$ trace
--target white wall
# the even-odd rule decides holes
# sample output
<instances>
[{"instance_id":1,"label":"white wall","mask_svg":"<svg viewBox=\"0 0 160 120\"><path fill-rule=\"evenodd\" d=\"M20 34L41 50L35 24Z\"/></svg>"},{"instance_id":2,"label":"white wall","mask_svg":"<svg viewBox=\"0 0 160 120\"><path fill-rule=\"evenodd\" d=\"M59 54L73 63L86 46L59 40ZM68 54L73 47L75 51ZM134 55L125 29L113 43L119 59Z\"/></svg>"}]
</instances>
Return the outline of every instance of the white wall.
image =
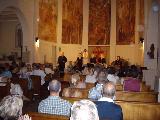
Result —
<instances>
[{"instance_id":1,"label":"white wall","mask_svg":"<svg viewBox=\"0 0 160 120\"><path fill-rule=\"evenodd\" d=\"M31 55L30 58L30 62L33 62L35 57L34 56L34 41L35 35L34 31L35 27L34 18L35 20L35 15L34 10L35 12L34 2L35 0L0 0L0 12L5 9L5 8L10 7L14 10L18 17L22 26L23 32L23 38L24 36L23 41L24 39L23 44L23 46L27 46L28 50L31 51L32 51L30 55ZM37 1L39 0L36 0Z\"/></svg>"},{"instance_id":2,"label":"white wall","mask_svg":"<svg viewBox=\"0 0 160 120\"><path fill-rule=\"evenodd\" d=\"M43 62L44 60L44 55L47 55L47 61L53 61L50 59L54 56L51 54L52 46L56 46L56 52L57 58L59 53L59 48L60 48L64 51L66 56L67 56L69 61L75 61L76 58L79 52L86 48L87 50L88 48L88 27L89 7L89 0L84 0L83 5L83 28L82 41L82 45L78 45L64 44L61 43L62 37L62 0L58 0L58 14L57 35L57 43L41 42L40 41L40 46L39 48L35 48L34 42L34 38L38 35L38 22L36 21L38 17L38 0L0 0L0 11L7 7L12 7L16 8L15 12L16 11L20 20L22 24L24 35L24 46L27 46L29 51L31 51L31 57L30 62ZM122 46L124 45L118 46L116 44L116 0L112 0L111 15L111 33L110 42L111 40L110 47L110 63L117 58L115 57L119 55L124 58L129 60L129 62L136 64L143 64L143 61L141 57L143 52L142 51L141 47L138 43L138 32L137 30L135 31L136 37L135 35L136 43L132 45L128 45ZM138 18L138 11L136 11L136 27L137 29ZM138 7L138 1L137 3L137 9ZM46 48L46 50L43 49ZM40 47L43 46L45 47Z\"/></svg>"},{"instance_id":3,"label":"white wall","mask_svg":"<svg viewBox=\"0 0 160 120\"><path fill-rule=\"evenodd\" d=\"M11 52L17 52L19 57L20 57L20 49L16 48L15 45L15 36L16 26L18 23L18 21L2 21L4 22L0 22L0 49L1 47L0 51L0 55L7 55L5 56L11 55Z\"/></svg>"}]
</instances>

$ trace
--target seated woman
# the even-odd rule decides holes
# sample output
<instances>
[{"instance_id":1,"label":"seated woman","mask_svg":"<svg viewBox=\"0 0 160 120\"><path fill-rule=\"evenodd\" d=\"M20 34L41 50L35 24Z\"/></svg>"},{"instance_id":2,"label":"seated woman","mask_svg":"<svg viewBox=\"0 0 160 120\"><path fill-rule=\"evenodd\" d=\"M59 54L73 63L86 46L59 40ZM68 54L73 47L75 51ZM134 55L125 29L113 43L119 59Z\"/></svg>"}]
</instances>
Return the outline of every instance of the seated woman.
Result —
<instances>
[{"instance_id":1,"label":"seated woman","mask_svg":"<svg viewBox=\"0 0 160 120\"><path fill-rule=\"evenodd\" d=\"M97 81L96 76L94 73L94 70L95 69L91 68L87 71L89 71L89 73L90 74L86 75L86 79L85 82L88 83L95 83Z\"/></svg>"},{"instance_id":2,"label":"seated woman","mask_svg":"<svg viewBox=\"0 0 160 120\"><path fill-rule=\"evenodd\" d=\"M75 75L74 73L71 77L71 87L80 88L86 88L86 86L85 82L81 81L80 78L79 74L77 72Z\"/></svg>"},{"instance_id":3,"label":"seated woman","mask_svg":"<svg viewBox=\"0 0 160 120\"><path fill-rule=\"evenodd\" d=\"M0 116L2 120L17 120L17 119L22 113L23 102L22 97L18 96L14 96L11 95L4 97L0 103Z\"/></svg>"},{"instance_id":4,"label":"seated woman","mask_svg":"<svg viewBox=\"0 0 160 120\"><path fill-rule=\"evenodd\" d=\"M108 74L107 79L115 84L117 83L118 80L119 82L119 77L114 73L116 72L114 67L110 67L109 69L108 67Z\"/></svg>"}]
</instances>

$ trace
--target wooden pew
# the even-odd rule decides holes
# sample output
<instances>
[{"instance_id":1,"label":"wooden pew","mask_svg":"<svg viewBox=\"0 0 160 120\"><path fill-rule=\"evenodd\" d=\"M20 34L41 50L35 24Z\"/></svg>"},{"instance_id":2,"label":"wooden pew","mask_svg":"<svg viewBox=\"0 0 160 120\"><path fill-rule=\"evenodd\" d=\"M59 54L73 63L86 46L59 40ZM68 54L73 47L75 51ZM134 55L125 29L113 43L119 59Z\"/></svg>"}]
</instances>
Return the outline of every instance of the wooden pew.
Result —
<instances>
[{"instance_id":1,"label":"wooden pew","mask_svg":"<svg viewBox=\"0 0 160 120\"><path fill-rule=\"evenodd\" d=\"M0 82L1 86L0 87L0 100L4 98L6 96L10 94L10 83L8 82Z\"/></svg>"},{"instance_id":2,"label":"wooden pew","mask_svg":"<svg viewBox=\"0 0 160 120\"><path fill-rule=\"evenodd\" d=\"M160 120L160 103L151 103L135 102L130 102L120 101L116 101L116 104L120 105L122 109L123 113L123 119L126 120ZM76 101L83 100L79 98L69 98L63 97L63 99L65 99L71 102L72 103L74 103Z\"/></svg>"},{"instance_id":3,"label":"wooden pew","mask_svg":"<svg viewBox=\"0 0 160 120\"><path fill-rule=\"evenodd\" d=\"M116 84L116 91L123 91L123 85L121 84Z\"/></svg>"},{"instance_id":4,"label":"wooden pew","mask_svg":"<svg viewBox=\"0 0 160 120\"><path fill-rule=\"evenodd\" d=\"M119 102L121 101L117 102L119 101L115 102L120 105L122 107L123 115L124 120L160 120L160 105L159 103L155 104L151 103L147 103L133 102L121 102L123 101Z\"/></svg>"},{"instance_id":5,"label":"wooden pew","mask_svg":"<svg viewBox=\"0 0 160 120\"><path fill-rule=\"evenodd\" d=\"M42 113L34 112L28 112L30 113L26 113L33 119L31 120L69 120L69 117L60 115L54 115Z\"/></svg>"},{"instance_id":6,"label":"wooden pew","mask_svg":"<svg viewBox=\"0 0 160 120\"><path fill-rule=\"evenodd\" d=\"M122 101L126 101L139 102L147 102L154 103L158 102L158 93L154 92L129 92L121 91L117 91L116 94L116 100ZM63 97L74 97L81 98L85 99L88 98L88 94L89 90L87 89L71 88L65 88L64 91L68 89L68 92L71 94L67 95L63 94ZM79 92L80 93L78 97L77 94L75 97L74 94L75 92Z\"/></svg>"},{"instance_id":7,"label":"wooden pew","mask_svg":"<svg viewBox=\"0 0 160 120\"><path fill-rule=\"evenodd\" d=\"M152 103L150 102L154 103L158 102L158 93L156 92L129 92L121 91L117 91L116 94L116 100L124 101L128 101L141 102L149 102Z\"/></svg>"}]
</instances>

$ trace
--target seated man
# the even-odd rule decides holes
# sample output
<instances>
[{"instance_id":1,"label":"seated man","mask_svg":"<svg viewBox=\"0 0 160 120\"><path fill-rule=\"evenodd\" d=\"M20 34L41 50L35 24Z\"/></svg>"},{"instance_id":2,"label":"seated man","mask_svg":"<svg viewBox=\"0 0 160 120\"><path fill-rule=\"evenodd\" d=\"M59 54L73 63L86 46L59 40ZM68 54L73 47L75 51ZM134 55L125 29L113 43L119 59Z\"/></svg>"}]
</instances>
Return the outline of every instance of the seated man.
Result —
<instances>
[{"instance_id":1,"label":"seated man","mask_svg":"<svg viewBox=\"0 0 160 120\"><path fill-rule=\"evenodd\" d=\"M46 75L44 71L40 69L40 64L39 66L38 64L34 66L34 70L32 71L31 75L36 75L41 77L41 85L45 84L45 77Z\"/></svg>"},{"instance_id":2,"label":"seated man","mask_svg":"<svg viewBox=\"0 0 160 120\"><path fill-rule=\"evenodd\" d=\"M52 80L49 84L49 86L50 96L44 100L42 100L39 104L38 108L38 112L43 113L54 114L59 115L63 115L70 116L70 111L71 105L68 101L64 100L59 97L59 93L61 90L61 84L60 82L56 80Z\"/></svg>"},{"instance_id":3,"label":"seated man","mask_svg":"<svg viewBox=\"0 0 160 120\"><path fill-rule=\"evenodd\" d=\"M123 116L121 107L119 105L115 104L113 100L115 94L116 88L115 90L115 85L111 82L106 83L103 87L103 97L99 99L99 100L95 102L97 106L99 116L100 120L123 120Z\"/></svg>"},{"instance_id":4,"label":"seated man","mask_svg":"<svg viewBox=\"0 0 160 120\"><path fill-rule=\"evenodd\" d=\"M88 100L82 100L78 101L74 102L74 103L71 109L71 115L70 120L99 120L97 109L94 103Z\"/></svg>"}]
</instances>

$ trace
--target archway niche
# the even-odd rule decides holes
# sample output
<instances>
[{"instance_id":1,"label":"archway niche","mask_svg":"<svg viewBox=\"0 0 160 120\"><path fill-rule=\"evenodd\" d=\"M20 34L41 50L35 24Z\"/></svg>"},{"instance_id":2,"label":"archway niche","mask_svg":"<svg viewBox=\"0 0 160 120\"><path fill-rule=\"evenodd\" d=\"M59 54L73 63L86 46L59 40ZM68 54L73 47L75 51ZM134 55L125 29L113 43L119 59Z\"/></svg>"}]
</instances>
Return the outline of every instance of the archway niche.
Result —
<instances>
[{"instance_id":1,"label":"archway niche","mask_svg":"<svg viewBox=\"0 0 160 120\"><path fill-rule=\"evenodd\" d=\"M22 61L23 55L23 51L27 49L28 48L24 47L24 33L25 25L23 23L25 22L23 17L22 14L18 8L12 7L7 7L0 11L0 49L0 61L3 62L9 62L14 61L18 62Z\"/></svg>"}]
</instances>

